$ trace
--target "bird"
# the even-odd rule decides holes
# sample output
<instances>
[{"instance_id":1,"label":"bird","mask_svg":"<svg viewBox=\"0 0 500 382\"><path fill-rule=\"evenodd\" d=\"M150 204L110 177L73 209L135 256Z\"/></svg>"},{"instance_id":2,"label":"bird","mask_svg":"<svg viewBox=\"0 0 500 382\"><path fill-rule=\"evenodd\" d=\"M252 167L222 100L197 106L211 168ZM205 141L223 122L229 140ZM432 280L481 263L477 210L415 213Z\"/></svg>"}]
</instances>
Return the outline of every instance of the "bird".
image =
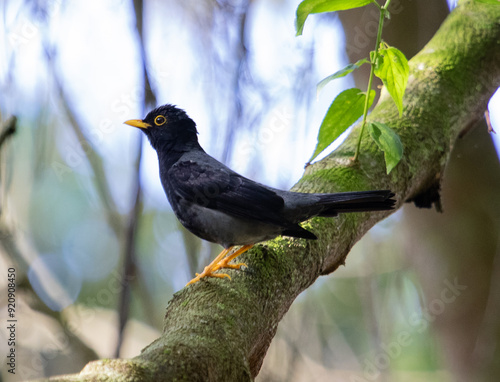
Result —
<instances>
[{"instance_id":1,"label":"bird","mask_svg":"<svg viewBox=\"0 0 500 382\"><path fill-rule=\"evenodd\" d=\"M389 190L359 191L335 193L304 193L281 190L264 185L240 175L205 152L198 142L198 133L195 122L184 111L171 103L158 107L149 112L144 119L126 120L125 124L138 128L145 134L158 155L160 180L174 213L182 225L195 235L205 240L219 244L224 248L219 255L186 285L191 285L206 277L231 278L227 273L214 273L221 269L240 269L245 263L230 264L231 261L251 248L254 244L282 236L313 240L317 239L316 235L299 224L313 217L334 217L340 213L391 210L395 205L394 194Z\"/></svg>"}]
</instances>

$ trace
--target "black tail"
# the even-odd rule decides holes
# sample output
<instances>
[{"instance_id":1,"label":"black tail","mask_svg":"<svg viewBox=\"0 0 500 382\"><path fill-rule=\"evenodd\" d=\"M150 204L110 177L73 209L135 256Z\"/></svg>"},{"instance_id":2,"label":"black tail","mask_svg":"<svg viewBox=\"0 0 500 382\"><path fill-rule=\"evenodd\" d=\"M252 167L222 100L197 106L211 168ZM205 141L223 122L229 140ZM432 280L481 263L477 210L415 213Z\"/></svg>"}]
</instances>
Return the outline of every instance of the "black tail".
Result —
<instances>
[{"instance_id":1,"label":"black tail","mask_svg":"<svg viewBox=\"0 0 500 382\"><path fill-rule=\"evenodd\" d=\"M327 217L335 216L339 213L355 212L376 211L389 210L393 209L396 201L391 198L395 195L389 190L378 190L376 191L369 191L349 192L330 194L317 194L320 198L320 204L324 204L325 208L318 216Z\"/></svg>"}]
</instances>

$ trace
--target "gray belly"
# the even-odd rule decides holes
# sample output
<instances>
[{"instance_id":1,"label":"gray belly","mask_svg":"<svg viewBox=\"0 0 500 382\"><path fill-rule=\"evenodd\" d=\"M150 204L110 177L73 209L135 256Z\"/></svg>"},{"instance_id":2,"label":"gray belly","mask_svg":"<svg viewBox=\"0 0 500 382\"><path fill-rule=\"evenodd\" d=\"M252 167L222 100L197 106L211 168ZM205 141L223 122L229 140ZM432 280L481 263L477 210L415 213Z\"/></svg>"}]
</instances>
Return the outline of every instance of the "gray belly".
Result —
<instances>
[{"instance_id":1,"label":"gray belly","mask_svg":"<svg viewBox=\"0 0 500 382\"><path fill-rule=\"evenodd\" d=\"M196 205L192 205L188 206L184 203L180 203L178 211L174 211L179 220L189 231L205 240L220 244L224 247L228 248L234 245L243 245L252 244L271 239L281 234L283 227L245 220L230 216L215 210ZM189 215L189 219L185 218Z\"/></svg>"}]
</instances>

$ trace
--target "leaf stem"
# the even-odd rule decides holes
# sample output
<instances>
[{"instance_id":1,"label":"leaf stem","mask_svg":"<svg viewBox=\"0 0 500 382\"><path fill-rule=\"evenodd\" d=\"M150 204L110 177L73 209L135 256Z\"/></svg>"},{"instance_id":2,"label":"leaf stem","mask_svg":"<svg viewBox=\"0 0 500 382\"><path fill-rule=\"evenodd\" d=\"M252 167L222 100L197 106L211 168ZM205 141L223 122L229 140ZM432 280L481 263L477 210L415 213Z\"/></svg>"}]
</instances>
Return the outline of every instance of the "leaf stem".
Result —
<instances>
[{"instance_id":1,"label":"leaf stem","mask_svg":"<svg viewBox=\"0 0 500 382\"><path fill-rule=\"evenodd\" d=\"M386 13L391 0L387 0L384 6L380 7L377 2L377 4L380 10L380 13L378 29L375 47L375 49L370 56L370 62L371 66L367 90L365 97L365 101L362 124L356 147L355 155L354 156L353 161L356 162L359 156L359 154L362 136L365 128L368 113L369 103L369 94L371 90L373 81L375 66L379 57L379 49L381 40L383 25Z\"/></svg>"},{"instance_id":2,"label":"leaf stem","mask_svg":"<svg viewBox=\"0 0 500 382\"><path fill-rule=\"evenodd\" d=\"M372 0L372 3L376 5L379 9L380 10L382 8L378 3L376 0Z\"/></svg>"}]
</instances>

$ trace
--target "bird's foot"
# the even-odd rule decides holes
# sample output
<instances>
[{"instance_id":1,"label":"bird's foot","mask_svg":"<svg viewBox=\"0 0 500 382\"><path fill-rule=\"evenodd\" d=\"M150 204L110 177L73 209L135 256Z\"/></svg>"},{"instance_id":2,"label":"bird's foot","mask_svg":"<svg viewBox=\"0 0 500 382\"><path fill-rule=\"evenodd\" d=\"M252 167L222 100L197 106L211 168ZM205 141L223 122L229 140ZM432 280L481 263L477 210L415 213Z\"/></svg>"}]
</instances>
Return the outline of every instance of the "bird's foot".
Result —
<instances>
[{"instance_id":1,"label":"bird's foot","mask_svg":"<svg viewBox=\"0 0 500 382\"><path fill-rule=\"evenodd\" d=\"M217 270L222 268L233 269L239 269L243 266L247 266L245 263L231 264L228 263L245 252L250 249L254 245L244 245L237 250L231 254L223 258L214 266L214 270Z\"/></svg>"},{"instance_id":2,"label":"bird's foot","mask_svg":"<svg viewBox=\"0 0 500 382\"><path fill-rule=\"evenodd\" d=\"M226 277L230 279L232 278L227 274L221 273L216 274L212 272L220 268L215 269L211 269L207 266L201 274L197 273L196 272L196 277L194 278L185 285L187 286L193 284L197 282L203 278L207 277L224 278Z\"/></svg>"},{"instance_id":3,"label":"bird's foot","mask_svg":"<svg viewBox=\"0 0 500 382\"><path fill-rule=\"evenodd\" d=\"M208 265L201 274L196 273L196 277L191 280L187 285L193 284L206 277L227 278L231 280L231 277L227 274L223 273L219 273L215 274L214 272L218 270L223 268L230 269L239 269L243 266L247 266L245 263L231 264L228 263L249 249L254 245L245 245L240 248L233 253L229 255L226 254L230 253L233 247L224 250L215 258L213 262Z\"/></svg>"},{"instance_id":4,"label":"bird's foot","mask_svg":"<svg viewBox=\"0 0 500 382\"><path fill-rule=\"evenodd\" d=\"M214 271L220 269L224 268L229 269L239 269L244 266L246 267L248 266L244 263L230 264L227 263L232 260L230 259L226 258L221 261L214 267Z\"/></svg>"}]
</instances>

